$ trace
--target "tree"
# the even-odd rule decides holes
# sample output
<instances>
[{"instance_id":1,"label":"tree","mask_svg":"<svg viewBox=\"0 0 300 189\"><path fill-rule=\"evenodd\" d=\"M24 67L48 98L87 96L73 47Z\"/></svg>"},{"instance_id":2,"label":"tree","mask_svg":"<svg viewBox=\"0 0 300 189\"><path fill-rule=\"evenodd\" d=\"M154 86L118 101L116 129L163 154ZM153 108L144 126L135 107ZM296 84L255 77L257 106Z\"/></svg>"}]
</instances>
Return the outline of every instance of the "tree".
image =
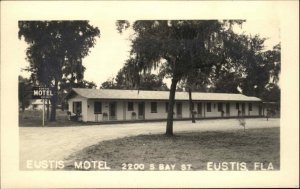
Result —
<instances>
[{"instance_id":1,"label":"tree","mask_svg":"<svg viewBox=\"0 0 300 189\"><path fill-rule=\"evenodd\" d=\"M278 84L280 71L281 71L281 44L279 43L273 47L273 50L269 50L263 53L263 57L264 61L268 68L269 72L270 79L270 83L277 84Z\"/></svg>"},{"instance_id":2,"label":"tree","mask_svg":"<svg viewBox=\"0 0 300 189\"><path fill-rule=\"evenodd\" d=\"M106 81L101 84L100 88L103 89L126 89L145 90L168 90L168 86L164 83L160 77L154 74L147 73L140 76L139 81L139 85L134 84L131 80L131 78L128 78L126 73L124 73L124 69L122 68L118 73L116 77L116 79L112 78L110 78Z\"/></svg>"},{"instance_id":3,"label":"tree","mask_svg":"<svg viewBox=\"0 0 300 189\"><path fill-rule=\"evenodd\" d=\"M264 45L265 39L258 36L259 35L252 36L232 34L230 38L226 41L228 48L226 48L224 52L232 61L222 65L222 67L218 70L215 69L206 79L209 80L208 85L210 85L213 92L240 93L241 92L246 95L259 97L264 99L263 94L270 89L267 89L268 85L273 84L277 85L279 80L280 66L280 44L273 47L273 50L264 51Z\"/></svg>"},{"instance_id":4,"label":"tree","mask_svg":"<svg viewBox=\"0 0 300 189\"><path fill-rule=\"evenodd\" d=\"M130 59L128 60L127 60L124 66L118 72L115 78L110 78L106 81L101 84L100 88L107 89L123 89L154 90L168 90L168 89L167 85L163 82L163 76L161 75L152 74L151 72L142 72L136 67L134 59Z\"/></svg>"},{"instance_id":5,"label":"tree","mask_svg":"<svg viewBox=\"0 0 300 189\"><path fill-rule=\"evenodd\" d=\"M267 85L265 89L261 95L261 97L263 100L264 101L271 102L275 102L280 103L280 89L278 85L277 84L273 84L271 83Z\"/></svg>"},{"instance_id":6,"label":"tree","mask_svg":"<svg viewBox=\"0 0 300 189\"><path fill-rule=\"evenodd\" d=\"M109 79L101 84L100 89L117 89L116 82L115 84L114 78L109 78Z\"/></svg>"},{"instance_id":7,"label":"tree","mask_svg":"<svg viewBox=\"0 0 300 189\"><path fill-rule=\"evenodd\" d=\"M41 85L54 88L53 96L50 100L52 105L51 112L50 121L55 121L56 115L56 107L58 99L58 90L63 78L71 78L72 82L76 83L80 83L83 79L85 68L82 64L82 59L89 54L89 49L95 45L96 37L100 37L100 32L98 28L92 26L86 21L19 21L19 38L20 40L23 36L28 45L26 52L27 60L29 63L27 70L31 72L31 77L35 83Z\"/></svg>"},{"instance_id":8,"label":"tree","mask_svg":"<svg viewBox=\"0 0 300 189\"><path fill-rule=\"evenodd\" d=\"M142 21L135 21L132 26L135 33L132 42L131 58L136 60L135 63L136 67L140 70L149 70L162 66L164 69L165 76L171 77L171 85L169 99L169 107L166 130L166 135L171 136L173 135L173 110L175 98L175 94L177 83L183 79L188 77L188 75L196 70L200 73L207 75L212 72L213 68L219 70L221 66L231 61L228 57L224 55L224 51L227 47L225 41L229 38L232 33L232 25L236 23L241 25L243 21L239 20L220 21L214 20L209 20L205 21L197 20L190 21L184 20L173 20L171 21L163 20ZM120 22L117 22L117 28L123 28L124 21ZM128 24L126 22L126 28Z\"/></svg>"},{"instance_id":9,"label":"tree","mask_svg":"<svg viewBox=\"0 0 300 189\"><path fill-rule=\"evenodd\" d=\"M18 86L19 94L19 105L23 112L24 112L25 108L29 106L31 97L32 96L31 89L32 91L32 86L30 80L22 77L23 76L19 76L19 88Z\"/></svg>"},{"instance_id":10,"label":"tree","mask_svg":"<svg viewBox=\"0 0 300 189\"><path fill-rule=\"evenodd\" d=\"M160 91L164 91L168 90L168 89L167 85L163 82L163 78L161 78L158 76L157 75L148 73L141 76L140 83L138 87L138 89L143 90L149 90Z\"/></svg>"},{"instance_id":11,"label":"tree","mask_svg":"<svg viewBox=\"0 0 300 189\"><path fill-rule=\"evenodd\" d=\"M97 88L97 86L94 82L90 82L85 80L83 80L76 82L72 82L72 80L67 78L63 78L60 83L60 84L58 92L58 104L61 104L61 107L64 112L65 107L69 106L65 98L68 93L73 89L71 88Z\"/></svg>"}]
</instances>

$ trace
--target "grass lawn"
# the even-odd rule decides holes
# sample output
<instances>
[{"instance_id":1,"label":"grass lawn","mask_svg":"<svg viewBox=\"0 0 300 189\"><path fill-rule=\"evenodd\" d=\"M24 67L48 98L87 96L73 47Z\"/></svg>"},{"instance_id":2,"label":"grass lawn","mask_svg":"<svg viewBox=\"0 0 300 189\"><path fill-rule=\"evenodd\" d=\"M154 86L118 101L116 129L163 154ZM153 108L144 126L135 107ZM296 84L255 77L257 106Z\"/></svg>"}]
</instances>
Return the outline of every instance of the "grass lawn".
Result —
<instances>
[{"instance_id":1,"label":"grass lawn","mask_svg":"<svg viewBox=\"0 0 300 189\"><path fill-rule=\"evenodd\" d=\"M25 110L24 112L20 111L19 112L19 126L42 126L42 110ZM55 122L51 122L47 121L46 116L46 110L45 113L45 125L48 126L61 126L88 125L82 122L77 122L68 120L67 111L68 110L63 111L59 109L57 109L56 112L56 120ZM50 117L50 113L49 111L49 115Z\"/></svg>"},{"instance_id":2,"label":"grass lawn","mask_svg":"<svg viewBox=\"0 0 300 189\"><path fill-rule=\"evenodd\" d=\"M74 161L106 161L108 166L113 170L122 170L122 163L133 164L144 164L144 170L149 170L150 164L154 164L157 169L160 164L176 164L175 170L181 170L181 164L191 164L191 170L207 170L207 162L215 162L217 171L219 162L229 165L227 162L236 162L240 163L245 162L248 170L253 170L254 161L263 163L263 168L268 167L270 161L276 171L280 169L280 137L279 128L262 128L260 129L249 129L245 132L242 130L216 131L176 133L175 137L168 137L162 134L152 135L141 135L133 137L129 137L101 142L95 145L85 148L78 152L70 156L67 160L69 162L65 168L67 170L74 170ZM240 170L234 164L234 168L229 168L229 170Z\"/></svg>"}]
</instances>

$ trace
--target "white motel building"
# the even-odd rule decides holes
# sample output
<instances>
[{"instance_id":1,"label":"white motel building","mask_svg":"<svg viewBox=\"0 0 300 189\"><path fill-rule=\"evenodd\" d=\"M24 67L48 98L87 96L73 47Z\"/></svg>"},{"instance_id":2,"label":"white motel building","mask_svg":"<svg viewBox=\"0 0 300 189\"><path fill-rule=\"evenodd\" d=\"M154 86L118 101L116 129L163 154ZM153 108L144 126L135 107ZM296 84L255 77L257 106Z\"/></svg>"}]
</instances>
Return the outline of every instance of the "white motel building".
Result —
<instances>
[{"instance_id":1,"label":"white motel building","mask_svg":"<svg viewBox=\"0 0 300 189\"><path fill-rule=\"evenodd\" d=\"M168 107L169 91L153 91L106 89L91 89L75 88L67 95L66 99L68 100L69 110L74 115L76 114L81 116L82 121L87 122L125 121L152 120L162 120L167 118ZM192 102L193 102L195 118L200 119L205 118L236 117L238 116L253 117L263 116L263 108L261 99L240 94L220 93L214 93L192 92ZM176 92L174 110L174 119L190 119L191 117L189 98L188 92Z\"/></svg>"}]
</instances>

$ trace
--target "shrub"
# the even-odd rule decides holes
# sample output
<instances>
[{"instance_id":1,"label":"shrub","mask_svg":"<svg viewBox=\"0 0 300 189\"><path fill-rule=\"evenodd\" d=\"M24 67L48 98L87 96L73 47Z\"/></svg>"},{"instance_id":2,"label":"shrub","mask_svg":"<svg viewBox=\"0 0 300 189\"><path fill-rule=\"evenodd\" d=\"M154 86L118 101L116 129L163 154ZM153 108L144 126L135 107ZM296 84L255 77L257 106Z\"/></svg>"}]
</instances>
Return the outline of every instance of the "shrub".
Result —
<instances>
[{"instance_id":1,"label":"shrub","mask_svg":"<svg viewBox=\"0 0 300 189\"><path fill-rule=\"evenodd\" d=\"M244 117L240 117L238 118L239 124L239 125L243 127L244 128L244 132L245 132L246 122Z\"/></svg>"}]
</instances>

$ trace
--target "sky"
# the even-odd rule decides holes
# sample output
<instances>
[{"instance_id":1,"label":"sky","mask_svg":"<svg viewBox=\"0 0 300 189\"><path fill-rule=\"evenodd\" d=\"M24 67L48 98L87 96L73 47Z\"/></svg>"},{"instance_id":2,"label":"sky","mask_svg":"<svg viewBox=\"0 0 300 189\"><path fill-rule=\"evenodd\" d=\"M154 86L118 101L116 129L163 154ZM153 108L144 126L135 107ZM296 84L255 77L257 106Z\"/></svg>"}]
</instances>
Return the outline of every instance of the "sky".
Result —
<instances>
[{"instance_id":1,"label":"sky","mask_svg":"<svg viewBox=\"0 0 300 189\"><path fill-rule=\"evenodd\" d=\"M100 84L110 78L116 77L117 72L121 69L128 58L129 57L130 45L131 44L129 39L132 33L132 30L129 30L121 34L116 31L115 20L90 20L90 24L100 29L101 37L97 38L96 45L90 49L90 54L83 59L83 64L86 68L84 79L88 81L93 81L99 88ZM280 24L278 20L248 20L243 24L242 28L237 27L235 29L237 33L243 33L254 35L258 34L262 37L268 38L265 42L265 50L272 49L272 47L280 42ZM29 77L30 73L21 70L21 69L26 67L29 63L25 60L26 56L25 53L27 46L26 42L23 40L18 40L18 50L15 55L19 57L20 64L20 75L25 77ZM164 81L169 85L168 79Z\"/></svg>"}]
</instances>

